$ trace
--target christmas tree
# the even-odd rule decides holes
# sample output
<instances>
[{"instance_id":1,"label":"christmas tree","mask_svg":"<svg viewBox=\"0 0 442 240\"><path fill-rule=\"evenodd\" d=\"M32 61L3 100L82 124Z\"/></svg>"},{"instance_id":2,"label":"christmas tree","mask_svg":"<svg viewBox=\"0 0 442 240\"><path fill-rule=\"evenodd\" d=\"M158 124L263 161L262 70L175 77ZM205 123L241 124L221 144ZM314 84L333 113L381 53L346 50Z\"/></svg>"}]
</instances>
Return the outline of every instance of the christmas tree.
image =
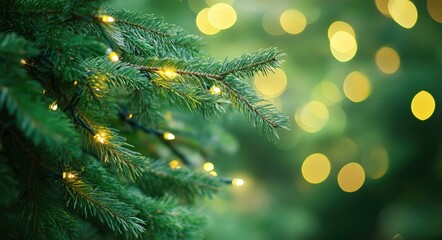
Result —
<instances>
[{"instance_id":1,"label":"christmas tree","mask_svg":"<svg viewBox=\"0 0 442 240\"><path fill-rule=\"evenodd\" d=\"M248 85L246 80L256 74L266 74L279 66L283 54L275 49L262 50L219 62L202 53L199 39L153 16L113 10L104 1L72 0L67 1L8 0L0 2L0 82L1 86L0 101L1 114L0 199L2 239L101 239L105 238L188 239L200 237L204 220L192 204L196 199L213 196L226 183L242 183L194 169L208 160L207 144L223 144L208 137L217 124L208 124L215 118L234 108L243 113L262 135L275 138L277 128L287 128L287 118L257 95ZM203 157L195 160L191 152L200 152ZM195 116L200 116L205 123L195 123Z\"/></svg>"}]
</instances>

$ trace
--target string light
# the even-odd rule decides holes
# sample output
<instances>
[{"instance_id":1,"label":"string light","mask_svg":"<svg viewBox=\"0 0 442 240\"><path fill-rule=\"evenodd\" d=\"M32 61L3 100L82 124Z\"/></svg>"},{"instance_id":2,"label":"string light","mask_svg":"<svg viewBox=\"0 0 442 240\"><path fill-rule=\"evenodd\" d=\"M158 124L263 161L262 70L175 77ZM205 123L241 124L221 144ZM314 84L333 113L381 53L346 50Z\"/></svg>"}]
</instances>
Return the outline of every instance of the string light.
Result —
<instances>
[{"instance_id":1,"label":"string light","mask_svg":"<svg viewBox=\"0 0 442 240\"><path fill-rule=\"evenodd\" d=\"M27 63L25 59L20 59L20 63L24 65L28 64Z\"/></svg>"},{"instance_id":2,"label":"string light","mask_svg":"<svg viewBox=\"0 0 442 240\"><path fill-rule=\"evenodd\" d=\"M55 101L53 101L53 102L49 104L49 109L53 111L56 111L58 108L57 102Z\"/></svg>"},{"instance_id":3,"label":"string light","mask_svg":"<svg viewBox=\"0 0 442 240\"><path fill-rule=\"evenodd\" d=\"M76 79L73 83L74 87L75 86L79 83L78 82Z\"/></svg>"},{"instance_id":4,"label":"string light","mask_svg":"<svg viewBox=\"0 0 442 240\"><path fill-rule=\"evenodd\" d=\"M218 175L217 172L213 171L208 172L213 176L217 177L216 176Z\"/></svg>"},{"instance_id":5,"label":"string light","mask_svg":"<svg viewBox=\"0 0 442 240\"><path fill-rule=\"evenodd\" d=\"M106 134L102 132L101 133L97 133L94 137L94 139L98 142L102 144L104 144L106 140Z\"/></svg>"},{"instance_id":6,"label":"string light","mask_svg":"<svg viewBox=\"0 0 442 240\"><path fill-rule=\"evenodd\" d=\"M175 135L169 132L164 132L163 136L165 140L173 140L175 139Z\"/></svg>"},{"instance_id":7,"label":"string light","mask_svg":"<svg viewBox=\"0 0 442 240\"><path fill-rule=\"evenodd\" d=\"M175 78L178 74L174 70L170 69L165 69L160 71L159 70L159 74L165 79L171 80Z\"/></svg>"},{"instance_id":8,"label":"string light","mask_svg":"<svg viewBox=\"0 0 442 240\"><path fill-rule=\"evenodd\" d=\"M101 21L104 23L111 23L115 21L115 20L112 16L106 15L102 15L101 17Z\"/></svg>"},{"instance_id":9,"label":"string light","mask_svg":"<svg viewBox=\"0 0 442 240\"><path fill-rule=\"evenodd\" d=\"M111 61L115 62L119 61L119 57L117 53L113 51L108 54L110 55L108 55Z\"/></svg>"},{"instance_id":10,"label":"string light","mask_svg":"<svg viewBox=\"0 0 442 240\"><path fill-rule=\"evenodd\" d=\"M48 91L46 89L42 89L41 93L42 91L42 94L44 94Z\"/></svg>"},{"instance_id":11,"label":"string light","mask_svg":"<svg viewBox=\"0 0 442 240\"><path fill-rule=\"evenodd\" d=\"M133 114L131 113L129 113L128 117L130 120L133 116Z\"/></svg>"},{"instance_id":12,"label":"string light","mask_svg":"<svg viewBox=\"0 0 442 240\"><path fill-rule=\"evenodd\" d=\"M178 160L172 160L171 162L170 160L169 167L172 169L179 169L183 166L181 166L181 162Z\"/></svg>"},{"instance_id":13,"label":"string light","mask_svg":"<svg viewBox=\"0 0 442 240\"><path fill-rule=\"evenodd\" d=\"M73 172L63 172L62 174L62 178L65 179L74 179L76 178L76 174Z\"/></svg>"},{"instance_id":14,"label":"string light","mask_svg":"<svg viewBox=\"0 0 442 240\"><path fill-rule=\"evenodd\" d=\"M210 162L206 162L205 164L204 162L203 169L208 172L209 172L213 171L215 167L214 168L214 164Z\"/></svg>"},{"instance_id":15,"label":"string light","mask_svg":"<svg viewBox=\"0 0 442 240\"><path fill-rule=\"evenodd\" d=\"M215 85L213 85L209 90L211 94L215 95L219 95L221 92L221 88Z\"/></svg>"},{"instance_id":16,"label":"string light","mask_svg":"<svg viewBox=\"0 0 442 240\"><path fill-rule=\"evenodd\" d=\"M240 187L240 186L244 185L244 180L239 178L235 178L233 179L232 180L232 185L236 187Z\"/></svg>"}]
</instances>

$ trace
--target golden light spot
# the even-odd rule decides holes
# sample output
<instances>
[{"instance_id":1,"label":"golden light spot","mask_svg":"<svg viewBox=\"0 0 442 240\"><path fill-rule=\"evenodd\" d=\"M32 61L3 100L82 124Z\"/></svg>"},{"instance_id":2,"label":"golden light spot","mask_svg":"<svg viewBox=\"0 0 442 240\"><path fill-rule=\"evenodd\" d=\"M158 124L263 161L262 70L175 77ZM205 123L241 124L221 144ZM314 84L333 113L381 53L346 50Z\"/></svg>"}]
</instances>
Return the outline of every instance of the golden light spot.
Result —
<instances>
[{"instance_id":1,"label":"golden light spot","mask_svg":"<svg viewBox=\"0 0 442 240\"><path fill-rule=\"evenodd\" d=\"M63 172L62 174L62 178L65 179L71 179L71 180L76 178L76 176L75 172Z\"/></svg>"},{"instance_id":2,"label":"golden light spot","mask_svg":"<svg viewBox=\"0 0 442 240\"><path fill-rule=\"evenodd\" d=\"M267 76L263 76L259 75L254 77L253 83L258 92L265 96L270 98L274 98L280 96L285 90L287 86L287 77L285 73L282 69L278 68L272 73L271 71Z\"/></svg>"},{"instance_id":3,"label":"golden light spot","mask_svg":"<svg viewBox=\"0 0 442 240\"><path fill-rule=\"evenodd\" d=\"M56 111L58 108L57 101L53 101L53 102L49 104L49 109L53 111Z\"/></svg>"},{"instance_id":4,"label":"golden light spot","mask_svg":"<svg viewBox=\"0 0 442 240\"><path fill-rule=\"evenodd\" d=\"M390 0L388 6L389 12L394 21L395 21L401 26L408 29L413 27L416 23L417 22L418 14L417 10L415 6L411 1L407 0Z\"/></svg>"},{"instance_id":5,"label":"golden light spot","mask_svg":"<svg viewBox=\"0 0 442 240\"><path fill-rule=\"evenodd\" d=\"M128 114L128 119L129 119L133 118L133 114L131 113Z\"/></svg>"},{"instance_id":6,"label":"golden light spot","mask_svg":"<svg viewBox=\"0 0 442 240\"><path fill-rule=\"evenodd\" d=\"M442 1L440 0L427 0L427 8L430 16L437 22L442 23Z\"/></svg>"},{"instance_id":7,"label":"golden light spot","mask_svg":"<svg viewBox=\"0 0 442 240\"><path fill-rule=\"evenodd\" d=\"M362 186L365 180L365 174L364 170L360 164L354 162L350 163L349 163L342 168L339 172L338 177L338 183L341 189L345 192L354 192L360 189Z\"/></svg>"},{"instance_id":8,"label":"golden light spot","mask_svg":"<svg viewBox=\"0 0 442 240\"><path fill-rule=\"evenodd\" d=\"M210 8L203 8L198 14L196 19L196 23L199 30L203 33L207 35L213 35L219 32L220 30L212 25L209 21L208 15L209 9Z\"/></svg>"},{"instance_id":9,"label":"golden light spot","mask_svg":"<svg viewBox=\"0 0 442 240\"><path fill-rule=\"evenodd\" d=\"M205 164L204 162L203 169L208 172L213 171L215 167L213 163L209 162L206 162Z\"/></svg>"},{"instance_id":10,"label":"golden light spot","mask_svg":"<svg viewBox=\"0 0 442 240\"><path fill-rule=\"evenodd\" d=\"M73 83L74 86L78 85L78 81L76 79Z\"/></svg>"},{"instance_id":11,"label":"golden light spot","mask_svg":"<svg viewBox=\"0 0 442 240\"><path fill-rule=\"evenodd\" d=\"M301 11L294 9L288 9L282 13L280 19L280 23L282 27L287 33L292 34L298 34L305 30L307 24L307 20L305 16Z\"/></svg>"},{"instance_id":12,"label":"golden light spot","mask_svg":"<svg viewBox=\"0 0 442 240\"><path fill-rule=\"evenodd\" d=\"M420 120L424 121L431 117L435 110L436 104L435 106L435 101L433 97L429 92L425 91L421 91L415 95L411 103L411 110L414 116Z\"/></svg>"},{"instance_id":13,"label":"golden light spot","mask_svg":"<svg viewBox=\"0 0 442 240\"><path fill-rule=\"evenodd\" d=\"M20 59L20 63L24 65L28 64L27 63L25 59Z\"/></svg>"},{"instance_id":14,"label":"golden light spot","mask_svg":"<svg viewBox=\"0 0 442 240\"><path fill-rule=\"evenodd\" d=\"M243 179L238 178L234 178L232 181L232 185L236 187L240 187L241 186L245 184L243 183L245 183Z\"/></svg>"},{"instance_id":15,"label":"golden light spot","mask_svg":"<svg viewBox=\"0 0 442 240\"><path fill-rule=\"evenodd\" d=\"M310 183L315 184L321 183L322 182L329 176L331 168L330 162L326 156L322 154L318 153L315 153L307 157L304 161L302 165L302 174L305 180Z\"/></svg>"},{"instance_id":16,"label":"golden light spot","mask_svg":"<svg viewBox=\"0 0 442 240\"><path fill-rule=\"evenodd\" d=\"M315 101L310 102L295 114L295 120L298 125L304 130L308 132L313 133L320 131L327 123L329 119L329 112L327 108L322 102Z\"/></svg>"},{"instance_id":17,"label":"golden light spot","mask_svg":"<svg viewBox=\"0 0 442 240\"><path fill-rule=\"evenodd\" d=\"M400 64L400 58L398 53L393 49L389 47L382 47L376 52L375 59L376 64L379 69L383 72L388 74L392 74L396 72L399 68Z\"/></svg>"},{"instance_id":18,"label":"golden light spot","mask_svg":"<svg viewBox=\"0 0 442 240\"><path fill-rule=\"evenodd\" d=\"M344 92L348 99L354 102L361 102L368 98L371 92L371 85L369 79L363 74L357 71L354 71L347 76L344 82L343 87Z\"/></svg>"},{"instance_id":19,"label":"golden light spot","mask_svg":"<svg viewBox=\"0 0 442 240\"><path fill-rule=\"evenodd\" d=\"M94 135L94 139L98 142L102 144L105 144L107 136L104 132L99 132L101 133L96 133L98 134Z\"/></svg>"},{"instance_id":20,"label":"golden light spot","mask_svg":"<svg viewBox=\"0 0 442 240\"><path fill-rule=\"evenodd\" d=\"M216 171L210 171L209 173L213 176L217 176L218 175Z\"/></svg>"},{"instance_id":21,"label":"golden light spot","mask_svg":"<svg viewBox=\"0 0 442 240\"><path fill-rule=\"evenodd\" d=\"M119 57L117 53L112 51L113 52L108 53L110 54L108 55L110 60L114 62L115 62L119 61Z\"/></svg>"},{"instance_id":22,"label":"golden light spot","mask_svg":"<svg viewBox=\"0 0 442 240\"><path fill-rule=\"evenodd\" d=\"M115 21L115 20L112 16L104 15L102 16L101 17L101 21L105 23L111 23Z\"/></svg>"},{"instance_id":23,"label":"golden light spot","mask_svg":"<svg viewBox=\"0 0 442 240\"><path fill-rule=\"evenodd\" d=\"M370 153L361 163L364 167L367 176L372 179L378 179L385 175L388 169L389 165L389 157L387 151L382 147L378 147L373 150Z\"/></svg>"},{"instance_id":24,"label":"golden light spot","mask_svg":"<svg viewBox=\"0 0 442 240\"><path fill-rule=\"evenodd\" d=\"M208 13L208 17L210 24L216 28L221 29L227 29L233 26L237 20L237 16L235 10L231 5L224 3L218 3L209 8Z\"/></svg>"},{"instance_id":25,"label":"golden light spot","mask_svg":"<svg viewBox=\"0 0 442 240\"><path fill-rule=\"evenodd\" d=\"M281 27L280 20L280 14L277 12L273 10L268 10L264 15L262 21L262 25L265 31L270 34L276 36L277 36L281 35L285 33L284 29Z\"/></svg>"},{"instance_id":26,"label":"golden light spot","mask_svg":"<svg viewBox=\"0 0 442 240\"><path fill-rule=\"evenodd\" d=\"M212 85L210 89L209 90L210 93L214 95L219 95L221 92L221 88L215 85Z\"/></svg>"},{"instance_id":27,"label":"golden light spot","mask_svg":"<svg viewBox=\"0 0 442 240\"><path fill-rule=\"evenodd\" d=\"M349 33L354 38L355 38L355 34L354 30L351 25L345 22L341 21L335 21L329 26L328 31L328 35L329 41L337 32L341 31Z\"/></svg>"},{"instance_id":28,"label":"golden light spot","mask_svg":"<svg viewBox=\"0 0 442 240\"><path fill-rule=\"evenodd\" d=\"M175 139L175 135L169 132L164 132L163 137L165 140L173 140Z\"/></svg>"},{"instance_id":29,"label":"golden light spot","mask_svg":"<svg viewBox=\"0 0 442 240\"><path fill-rule=\"evenodd\" d=\"M388 5L390 0L375 0L375 4L377 8L382 14L386 16L390 16L389 10L388 9Z\"/></svg>"},{"instance_id":30,"label":"golden light spot","mask_svg":"<svg viewBox=\"0 0 442 240\"><path fill-rule=\"evenodd\" d=\"M178 76L178 72L177 74L176 71L172 69L164 69L159 71L158 70L159 75L164 79L169 80L171 80Z\"/></svg>"},{"instance_id":31,"label":"golden light spot","mask_svg":"<svg viewBox=\"0 0 442 240\"><path fill-rule=\"evenodd\" d=\"M343 31L339 31L334 34L330 40L330 43L333 48L338 51L343 53L348 52L355 48L356 44L356 40L355 39L350 33Z\"/></svg>"},{"instance_id":32,"label":"golden light spot","mask_svg":"<svg viewBox=\"0 0 442 240\"><path fill-rule=\"evenodd\" d=\"M181 162L180 161L175 159L175 160L170 161L169 163L169 167L172 169L179 169L183 166L181 166Z\"/></svg>"},{"instance_id":33,"label":"golden light spot","mask_svg":"<svg viewBox=\"0 0 442 240\"><path fill-rule=\"evenodd\" d=\"M342 95L339 89L334 83L326 81L323 81L320 86L323 94L326 98L332 102L338 102L342 100Z\"/></svg>"},{"instance_id":34,"label":"golden light spot","mask_svg":"<svg viewBox=\"0 0 442 240\"><path fill-rule=\"evenodd\" d=\"M334 48L331 44L330 47L330 49L332 54L335 58L336 59L341 62L346 62L350 60L356 55L357 51L357 44L354 48L347 52L340 52L335 49Z\"/></svg>"}]
</instances>

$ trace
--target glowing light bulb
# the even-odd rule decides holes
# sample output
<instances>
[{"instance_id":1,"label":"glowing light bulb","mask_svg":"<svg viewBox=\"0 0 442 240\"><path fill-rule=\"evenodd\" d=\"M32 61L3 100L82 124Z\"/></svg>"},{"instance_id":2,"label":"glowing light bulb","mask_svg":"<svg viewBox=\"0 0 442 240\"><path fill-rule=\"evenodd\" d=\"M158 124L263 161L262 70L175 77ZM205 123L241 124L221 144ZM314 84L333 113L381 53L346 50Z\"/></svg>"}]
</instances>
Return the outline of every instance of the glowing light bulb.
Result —
<instances>
[{"instance_id":1,"label":"glowing light bulb","mask_svg":"<svg viewBox=\"0 0 442 240\"><path fill-rule=\"evenodd\" d=\"M216 95L220 94L221 92L221 88L215 85L213 85L209 90L211 94Z\"/></svg>"},{"instance_id":2,"label":"glowing light bulb","mask_svg":"<svg viewBox=\"0 0 442 240\"><path fill-rule=\"evenodd\" d=\"M24 65L27 64L26 60L24 59L20 59L20 63Z\"/></svg>"},{"instance_id":3,"label":"glowing light bulb","mask_svg":"<svg viewBox=\"0 0 442 240\"><path fill-rule=\"evenodd\" d=\"M218 175L217 172L213 171L208 172L213 176L217 176Z\"/></svg>"},{"instance_id":4,"label":"glowing light bulb","mask_svg":"<svg viewBox=\"0 0 442 240\"><path fill-rule=\"evenodd\" d=\"M104 144L106 140L106 134L104 133L97 133L94 137L94 139L98 142L102 144Z\"/></svg>"},{"instance_id":5,"label":"glowing light bulb","mask_svg":"<svg viewBox=\"0 0 442 240\"><path fill-rule=\"evenodd\" d=\"M163 135L164 139L167 140L174 140L175 139L175 135L169 132L165 132Z\"/></svg>"},{"instance_id":6,"label":"glowing light bulb","mask_svg":"<svg viewBox=\"0 0 442 240\"><path fill-rule=\"evenodd\" d=\"M53 102L49 104L49 109L53 111L56 111L58 108L57 102L55 101L53 101Z\"/></svg>"},{"instance_id":7,"label":"glowing light bulb","mask_svg":"<svg viewBox=\"0 0 442 240\"><path fill-rule=\"evenodd\" d=\"M203 169L208 172L215 170L214 169L214 164L210 162L206 162L205 164L204 162Z\"/></svg>"},{"instance_id":8,"label":"glowing light bulb","mask_svg":"<svg viewBox=\"0 0 442 240\"><path fill-rule=\"evenodd\" d=\"M232 181L232 185L236 187L239 187L243 185L244 184L244 180L239 178L234 178Z\"/></svg>"},{"instance_id":9,"label":"glowing light bulb","mask_svg":"<svg viewBox=\"0 0 442 240\"><path fill-rule=\"evenodd\" d=\"M63 172L62 174L62 178L65 179L74 179L76 178L76 174L73 172Z\"/></svg>"},{"instance_id":10,"label":"glowing light bulb","mask_svg":"<svg viewBox=\"0 0 442 240\"><path fill-rule=\"evenodd\" d=\"M133 114L131 113L129 113L128 117L130 120L133 116Z\"/></svg>"},{"instance_id":11,"label":"glowing light bulb","mask_svg":"<svg viewBox=\"0 0 442 240\"><path fill-rule=\"evenodd\" d=\"M79 83L78 82L76 79L73 83L74 87L75 86Z\"/></svg>"},{"instance_id":12,"label":"glowing light bulb","mask_svg":"<svg viewBox=\"0 0 442 240\"><path fill-rule=\"evenodd\" d=\"M169 167L172 169L180 169L181 167L181 162L178 160L172 160L171 162L170 160Z\"/></svg>"},{"instance_id":13,"label":"glowing light bulb","mask_svg":"<svg viewBox=\"0 0 442 240\"><path fill-rule=\"evenodd\" d=\"M110 55L108 55L111 61L115 62L119 61L119 57L117 53L113 51L108 54Z\"/></svg>"},{"instance_id":14,"label":"glowing light bulb","mask_svg":"<svg viewBox=\"0 0 442 240\"><path fill-rule=\"evenodd\" d=\"M159 74L165 79L171 80L175 78L178 75L174 70L170 69L165 69L160 71L159 70Z\"/></svg>"},{"instance_id":15,"label":"glowing light bulb","mask_svg":"<svg viewBox=\"0 0 442 240\"><path fill-rule=\"evenodd\" d=\"M111 23L115 21L115 19L111 16L107 15L103 15L102 17L101 15L101 21L105 23Z\"/></svg>"}]
</instances>

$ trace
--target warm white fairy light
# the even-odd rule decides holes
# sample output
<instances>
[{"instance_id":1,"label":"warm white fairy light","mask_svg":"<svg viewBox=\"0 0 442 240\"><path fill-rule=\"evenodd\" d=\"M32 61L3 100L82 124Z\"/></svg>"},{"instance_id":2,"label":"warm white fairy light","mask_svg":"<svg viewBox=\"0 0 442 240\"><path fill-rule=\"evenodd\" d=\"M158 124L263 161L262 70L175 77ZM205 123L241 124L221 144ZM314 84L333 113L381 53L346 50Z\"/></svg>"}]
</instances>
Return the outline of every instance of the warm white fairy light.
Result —
<instances>
[{"instance_id":1,"label":"warm white fairy light","mask_svg":"<svg viewBox=\"0 0 442 240\"><path fill-rule=\"evenodd\" d=\"M210 171L209 173L213 176L217 176L218 175L216 171Z\"/></svg>"},{"instance_id":2,"label":"warm white fairy light","mask_svg":"<svg viewBox=\"0 0 442 240\"><path fill-rule=\"evenodd\" d=\"M49 104L49 109L53 111L56 111L58 108L57 102L55 101L53 101L53 102Z\"/></svg>"},{"instance_id":3,"label":"warm white fairy light","mask_svg":"<svg viewBox=\"0 0 442 240\"><path fill-rule=\"evenodd\" d=\"M73 83L74 87L75 86L79 83L78 82L76 79Z\"/></svg>"},{"instance_id":4,"label":"warm white fairy light","mask_svg":"<svg viewBox=\"0 0 442 240\"><path fill-rule=\"evenodd\" d=\"M169 163L169 167L172 169L179 169L183 166L181 166L181 162L180 161L175 159L175 160L170 161Z\"/></svg>"},{"instance_id":5,"label":"warm white fairy light","mask_svg":"<svg viewBox=\"0 0 442 240\"><path fill-rule=\"evenodd\" d=\"M130 114L129 112L128 117L130 120L133 116L133 114L131 113Z\"/></svg>"},{"instance_id":6,"label":"warm white fairy light","mask_svg":"<svg viewBox=\"0 0 442 240\"><path fill-rule=\"evenodd\" d=\"M221 93L221 88L215 85L214 85L208 90L212 93L210 94L217 95Z\"/></svg>"},{"instance_id":7,"label":"warm white fairy light","mask_svg":"<svg viewBox=\"0 0 442 240\"><path fill-rule=\"evenodd\" d=\"M76 178L76 174L73 172L63 172L62 174L62 178L65 179L74 179Z\"/></svg>"},{"instance_id":8,"label":"warm white fairy light","mask_svg":"<svg viewBox=\"0 0 442 240\"><path fill-rule=\"evenodd\" d=\"M28 64L27 63L25 59L20 59L20 63L24 65Z\"/></svg>"},{"instance_id":9,"label":"warm white fairy light","mask_svg":"<svg viewBox=\"0 0 442 240\"><path fill-rule=\"evenodd\" d=\"M173 140L175 139L175 135L169 132L164 132L163 136L165 140Z\"/></svg>"},{"instance_id":10,"label":"warm white fairy light","mask_svg":"<svg viewBox=\"0 0 442 240\"><path fill-rule=\"evenodd\" d=\"M236 187L240 187L240 186L244 185L244 180L239 178L234 178L232 181L232 185Z\"/></svg>"},{"instance_id":11,"label":"warm white fairy light","mask_svg":"<svg viewBox=\"0 0 442 240\"><path fill-rule=\"evenodd\" d=\"M113 51L108 54L110 55L108 55L111 61L115 62L119 61L119 57L117 53Z\"/></svg>"},{"instance_id":12,"label":"warm white fairy light","mask_svg":"<svg viewBox=\"0 0 442 240\"><path fill-rule=\"evenodd\" d=\"M105 133L101 132L102 133L97 133L94 137L95 140L100 143L103 144L106 142L107 135Z\"/></svg>"},{"instance_id":13,"label":"warm white fairy light","mask_svg":"<svg viewBox=\"0 0 442 240\"><path fill-rule=\"evenodd\" d=\"M215 167L214 168L214 164L210 162L206 162L205 164L204 162L203 169L208 172L213 171Z\"/></svg>"},{"instance_id":14,"label":"warm white fairy light","mask_svg":"<svg viewBox=\"0 0 442 240\"><path fill-rule=\"evenodd\" d=\"M162 69L164 70L160 70L158 73L165 79L171 80L175 78L178 74L175 70L171 69Z\"/></svg>"},{"instance_id":15,"label":"warm white fairy light","mask_svg":"<svg viewBox=\"0 0 442 240\"><path fill-rule=\"evenodd\" d=\"M101 21L104 23L110 23L115 22L115 20L112 16L106 15L102 15L101 17Z\"/></svg>"}]
</instances>

